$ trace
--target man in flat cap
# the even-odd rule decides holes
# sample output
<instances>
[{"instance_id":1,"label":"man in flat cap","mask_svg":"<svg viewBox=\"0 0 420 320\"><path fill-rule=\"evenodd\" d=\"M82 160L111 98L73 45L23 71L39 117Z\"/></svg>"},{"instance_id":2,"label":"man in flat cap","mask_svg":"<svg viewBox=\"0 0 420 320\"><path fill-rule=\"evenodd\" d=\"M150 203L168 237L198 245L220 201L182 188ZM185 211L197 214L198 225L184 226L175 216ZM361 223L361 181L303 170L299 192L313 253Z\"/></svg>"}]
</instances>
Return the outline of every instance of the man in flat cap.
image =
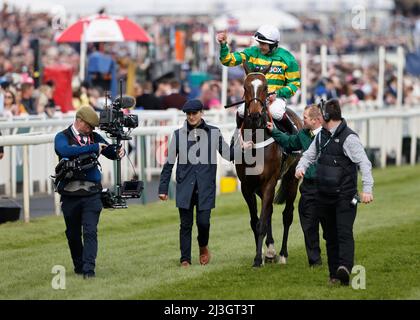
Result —
<instances>
[{"instance_id":1,"label":"man in flat cap","mask_svg":"<svg viewBox=\"0 0 420 320\"><path fill-rule=\"evenodd\" d=\"M218 127L207 124L202 118L203 103L199 100L189 100L184 105L182 110L186 113L186 120L182 128L176 130L173 135L169 147L168 156L161 173L159 189L159 198L164 201L168 199L168 189L174 162L178 159L176 174L176 205L179 209L180 221L180 249L181 253L180 262L182 267L188 267L191 263L191 239L194 205L196 209L196 222L198 230L199 261L202 266L210 262L210 252L208 247L210 224L210 214L215 205L217 158L217 150L228 162L234 158L234 152L224 140Z\"/></svg>"},{"instance_id":2,"label":"man in flat cap","mask_svg":"<svg viewBox=\"0 0 420 320\"><path fill-rule=\"evenodd\" d=\"M102 208L101 195L102 188L101 183L101 174L97 165L80 172L75 172L72 177L61 180L57 187L57 191L61 196L62 210L66 225L66 234L74 266L74 272L87 279L95 277L95 262L97 254L97 226ZM55 138L55 151L60 160L72 160L83 157L92 157L92 161L101 154L112 160L123 157L125 153L124 149L114 145L110 145L97 133L92 131L99 125L99 118L96 112L90 106L80 107L76 114L74 123L66 129L58 133Z\"/></svg>"}]
</instances>

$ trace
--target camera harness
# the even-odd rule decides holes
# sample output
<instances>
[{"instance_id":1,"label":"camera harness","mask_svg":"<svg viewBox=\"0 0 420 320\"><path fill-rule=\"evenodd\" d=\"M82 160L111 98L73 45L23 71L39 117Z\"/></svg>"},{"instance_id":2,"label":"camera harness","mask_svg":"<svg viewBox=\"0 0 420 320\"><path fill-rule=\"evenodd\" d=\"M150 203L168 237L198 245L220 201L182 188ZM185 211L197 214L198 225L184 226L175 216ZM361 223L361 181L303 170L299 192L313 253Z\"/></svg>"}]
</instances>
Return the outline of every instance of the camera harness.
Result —
<instances>
[{"instance_id":1,"label":"camera harness","mask_svg":"<svg viewBox=\"0 0 420 320\"><path fill-rule=\"evenodd\" d=\"M94 143L93 134L87 136L83 136L87 138L87 141L82 141L82 136L80 133L78 134L73 130L73 126L69 127L71 128L68 128L63 132L66 137L67 137L69 145L70 143L71 145L72 140L76 140L79 145L82 146L90 145ZM100 163L97 159L96 161L100 171L102 172L102 168Z\"/></svg>"},{"instance_id":2,"label":"camera harness","mask_svg":"<svg viewBox=\"0 0 420 320\"><path fill-rule=\"evenodd\" d=\"M80 168L73 167L73 171L70 178L67 177L71 169L65 167L64 163L67 162L68 163L76 160L80 157L87 157L90 155L81 155L71 160L66 160L63 162L64 159L61 159L59 163L56 167L56 175L50 177L55 180L53 181L57 192L60 184L67 179L67 181L77 180L84 179L85 175ZM63 131L63 133L67 138L69 145L76 141L78 145L83 146L90 145L94 143L93 135L85 136L86 140L87 141L83 141L82 135L75 132L71 126ZM97 165L100 171L102 171L101 166L97 158L92 158L91 163Z\"/></svg>"}]
</instances>

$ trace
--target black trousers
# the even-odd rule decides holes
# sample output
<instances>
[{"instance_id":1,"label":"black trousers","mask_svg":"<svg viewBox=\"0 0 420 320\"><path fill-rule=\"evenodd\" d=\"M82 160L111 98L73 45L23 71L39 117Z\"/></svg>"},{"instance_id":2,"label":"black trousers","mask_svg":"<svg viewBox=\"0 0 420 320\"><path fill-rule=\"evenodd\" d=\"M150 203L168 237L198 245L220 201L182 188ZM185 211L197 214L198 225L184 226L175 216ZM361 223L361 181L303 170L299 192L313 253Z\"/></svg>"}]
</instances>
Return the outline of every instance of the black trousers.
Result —
<instances>
[{"instance_id":1,"label":"black trousers","mask_svg":"<svg viewBox=\"0 0 420 320\"><path fill-rule=\"evenodd\" d=\"M301 226L303 231L305 244L309 265L313 265L321 262L321 251L319 241L319 228L320 220L316 212L317 196L317 188L314 180L304 179L300 187L300 191L301 195L298 208ZM324 224L321 229L325 229Z\"/></svg>"},{"instance_id":2,"label":"black trousers","mask_svg":"<svg viewBox=\"0 0 420 320\"><path fill-rule=\"evenodd\" d=\"M329 197L319 194L317 206L316 208L318 216L325 226L324 231L324 238L326 241L327 252L330 277L335 277L338 266L345 266L351 273L354 263L354 246L353 227L356 215L357 207L351 205L351 197L338 197L340 198Z\"/></svg>"},{"instance_id":3,"label":"black trousers","mask_svg":"<svg viewBox=\"0 0 420 320\"><path fill-rule=\"evenodd\" d=\"M193 217L194 205L196 208L196 223L198 231L198 235L197 239L200 247L208 246L209 237L210 223L210 216L211 210L201 210L198 206L198 193L194 190L189 209L179 208L180 220L180 247L181 255L180 262L187 261L191 264L191 241L192 235Z\"/></svg>"},{"instance_id":4,"label":"black trousers","mask_svg":"<svg viewBox=\"0 0 420 320\"><path fill-rule=\"evenodd\" d=\"M61 196L62 208L66 226L66 234L74 266L74 271L78 273L94 273L98 247L97 234L97 227L102 206L100 194L90 196L82 197Z\"/></svg>"}]
</instances>

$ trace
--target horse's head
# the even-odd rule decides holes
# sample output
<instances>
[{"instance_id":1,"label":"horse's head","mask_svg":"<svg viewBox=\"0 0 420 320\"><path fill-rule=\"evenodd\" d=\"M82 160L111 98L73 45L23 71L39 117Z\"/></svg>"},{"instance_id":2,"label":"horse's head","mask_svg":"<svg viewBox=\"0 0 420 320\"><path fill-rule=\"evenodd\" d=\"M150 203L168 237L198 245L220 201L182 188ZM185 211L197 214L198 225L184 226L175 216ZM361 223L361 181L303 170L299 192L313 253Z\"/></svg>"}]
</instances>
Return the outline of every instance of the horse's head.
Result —
<instances>
[{"instance_id":1,"label":"horse's head","mask_svg":"<svg viewBox=\"0 0 420 320\"><path fill-rule=\"evenodd\" d=\"M267 81L264 75L271 69L271 64L264 68L258 71L250 70L249 66L245 61L244 68L246 73L246 77L244 82L244 86L245 108L245 119L252 122L251 128L255 129L258 128L265 128L266 123L268 119L267 109L266 105L267 93L268 95L267 86Z\"/></svg>"}]
</instances>

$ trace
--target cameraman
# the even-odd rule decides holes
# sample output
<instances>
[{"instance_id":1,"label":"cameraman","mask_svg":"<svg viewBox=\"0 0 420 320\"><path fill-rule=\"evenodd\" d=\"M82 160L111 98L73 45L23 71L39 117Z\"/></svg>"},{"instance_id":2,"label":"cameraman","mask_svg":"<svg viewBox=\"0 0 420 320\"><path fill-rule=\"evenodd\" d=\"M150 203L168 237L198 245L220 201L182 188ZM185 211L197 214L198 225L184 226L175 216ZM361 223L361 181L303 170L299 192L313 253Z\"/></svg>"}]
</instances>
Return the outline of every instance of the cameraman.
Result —
<instances>
[{"instance_id":1,"label":"cameraman","mask_svg":"<svg viewBox=\"0 0 420 320\"><path fill-rule=\"evenodd\" d=\"M83 274L85 279L95 277L95 261L97 254L97 226L102 208L101 195L102 188L101 183L101 174L97 165L68 179L64 179L59 185L58 191L61 196L62 209L66 225L66 234L76 274ZM72 160L80 156L93 153L98 156L102 154L112 160L123 157L125 153L124 148L119 148L115 145L109 145L98 133L92 132L99 124L99 117L91 107L84 106L77 111L74 123L69 127L55 136L55 151L60 159L65 158ZM83 242L81 240L83 231Z\"/></svg>"}]
</instances>

